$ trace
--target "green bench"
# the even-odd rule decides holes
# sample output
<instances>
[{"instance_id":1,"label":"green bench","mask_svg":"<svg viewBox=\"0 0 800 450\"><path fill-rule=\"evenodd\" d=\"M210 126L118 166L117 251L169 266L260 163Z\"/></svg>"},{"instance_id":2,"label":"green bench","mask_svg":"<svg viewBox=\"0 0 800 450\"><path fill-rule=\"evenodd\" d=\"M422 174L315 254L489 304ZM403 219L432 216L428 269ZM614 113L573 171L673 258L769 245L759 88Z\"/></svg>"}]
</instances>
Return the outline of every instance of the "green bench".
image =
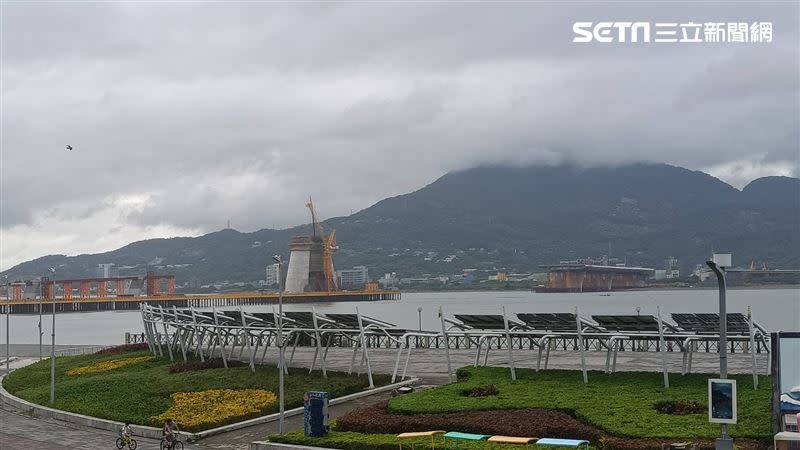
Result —
<instances>
[{"instance_id":1,"label":"green bench","mask_svg":"<svg viewBox=\"0 0 800 450\"><path fill-rule=\"evenodd\" d=\"M490 438L492 435L477 434L457 432L449 432L444 435L444 447L446 448L448 439L458 440L475 441L484 441Z\"/></svg>"}]
</instances>

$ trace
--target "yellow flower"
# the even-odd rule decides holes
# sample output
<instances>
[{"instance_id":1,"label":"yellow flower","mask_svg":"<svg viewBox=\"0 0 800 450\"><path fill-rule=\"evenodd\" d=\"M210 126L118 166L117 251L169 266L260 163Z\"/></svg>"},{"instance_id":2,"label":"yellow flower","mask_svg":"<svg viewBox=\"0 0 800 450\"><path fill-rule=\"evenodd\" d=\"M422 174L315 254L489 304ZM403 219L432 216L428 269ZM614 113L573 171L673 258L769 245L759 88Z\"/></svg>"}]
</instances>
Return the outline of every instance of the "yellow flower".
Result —
<instances>
[{"instance_id":1,"label":"yellow flower","mask_svg":"<svg viewBox=\"0 0 800 450\"><path fill-rule=\"evenodd\" d=\"M70 369L65 373L69 376L85 375L108 371L123 367L148 361L155 359L151 356L146 356L142 357L132 357L106 361L96 363L86 366Z\"/></svg>"},{"instance_id":2,"label":"yellow flower","mask_svg":"<svg viewBox=\"0 0 800 450\"><path fill-rule=\"evenodd\" d=\"M266 409L274 405L277 401L275 394L269 391L253 389L238 390L224 389L216 389L196 392L179 392L171 395L173 403L169 409L160 415L151 417L151 421L156 425L160 425L168 418L175 420L182 429L193 430L208 429L226 424L236 420L242 420L260 415Z\"/></svg>"}]
</instances>

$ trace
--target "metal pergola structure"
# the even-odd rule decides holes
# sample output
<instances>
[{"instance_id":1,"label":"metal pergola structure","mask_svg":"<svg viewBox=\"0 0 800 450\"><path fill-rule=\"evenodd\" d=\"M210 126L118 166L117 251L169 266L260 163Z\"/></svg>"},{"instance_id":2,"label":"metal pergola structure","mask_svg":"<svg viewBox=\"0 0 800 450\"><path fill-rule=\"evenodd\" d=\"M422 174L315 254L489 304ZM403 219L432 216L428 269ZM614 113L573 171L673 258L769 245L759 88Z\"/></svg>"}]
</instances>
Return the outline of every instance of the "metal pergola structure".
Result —
<instances>
[{"instance_id":1,"label":"metal pergola structure","mask_svg":"<svg viewBox=\"0 0 800 450\"><path fill-rule=\"evenodd\" d=\"M691 373L693 352L717 352L719 316L715 314L672 313L673 324L651 315L595 315L589 318L573 313L519 313L510 319L503 308L502 314L456 314L451 318L441 315L442 331L406 330L379 319L361 315L356 307L355 314L318 314L313 311L284 312L281 338L291 349L287 371L298 347L315 348L309 367L309 374L319 367L323 376L327 377L326 358L331 347L353 349L348 374L353 372L360 352L359 374L365 370L373 387L369 349L390 349L396 352L392 380L405 379L413 349L443 349L450 366L450 349L476 349L474 365L487 364L490 349L507 349L511 377L515 378L513 350L537 350L536 370L547 369L551 350L579 350L583 359L585 351L604 351L606 355L605 371L609 373L616 371L618 353L627 351L668 353L680 351L682 355L682 374ZM264 363L268 349L277 345L279 334L276 312L249 312L241 310L204 310L169 308L142 304L141 313L148 347L153 354L186 361L191 354L202 361L218 353L225 367L233 357L241 361L246 349L250 368L253 372L257 363ZM769 332L754 322L748 310L748 315L736 313L728 314L730 351L751 352L753 377L757 377L756 353L769 353ZM669 383L664 362L665 384Z\"/></svg>"}]
</instances>

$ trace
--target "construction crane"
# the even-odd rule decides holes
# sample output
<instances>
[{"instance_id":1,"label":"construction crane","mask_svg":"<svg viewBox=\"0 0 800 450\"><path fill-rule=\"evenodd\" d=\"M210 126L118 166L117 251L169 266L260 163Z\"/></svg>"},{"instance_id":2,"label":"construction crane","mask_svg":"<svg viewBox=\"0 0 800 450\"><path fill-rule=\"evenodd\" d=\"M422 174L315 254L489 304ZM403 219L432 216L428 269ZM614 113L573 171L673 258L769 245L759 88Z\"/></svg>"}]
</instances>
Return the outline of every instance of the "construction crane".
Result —
<instances>
[{"instance_id":1,"label":"construction crane","mask_svg":"<svg viewBox=\"0 0 800 450\"><path fill-rule=\"evenodd\" d=\"M337 291L338 289L336 282L332 255L334 251L338 250L336 239L336 230L332 229L330 233L326 237L322 224L317 221L317 215L311 197L309 197L309 201L305 206L309 208L312 218L312 232L315 239L318 235L323 244L323 268L325 279L326 291Z\"/></svg>"}]
</instances>

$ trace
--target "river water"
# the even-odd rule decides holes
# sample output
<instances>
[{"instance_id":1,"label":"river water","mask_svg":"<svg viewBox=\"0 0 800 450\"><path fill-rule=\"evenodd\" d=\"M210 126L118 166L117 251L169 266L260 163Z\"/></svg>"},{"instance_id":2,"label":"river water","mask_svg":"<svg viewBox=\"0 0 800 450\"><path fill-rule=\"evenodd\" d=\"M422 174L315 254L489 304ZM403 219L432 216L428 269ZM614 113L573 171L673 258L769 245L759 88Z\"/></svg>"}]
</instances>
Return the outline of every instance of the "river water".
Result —
<instances>
[{"instance_id":1,"label":"river water","mask_svg":"<svg viewBox=\"0 0 800 450\"><path fill-rule=\"evenodd\" d=\"M688 289L614 292L607 296L596 293L537 293L520 291L510 292L461 292L403 293L401 301L365 302L342 302L293 305L287 302L284 307L288 311L310 311L313 306L318 313L354 313L357 307L362 314L395 324L399 327L416 329L419 325L418 308L422 307L422 327L432 331L440 328L437 312L441 306L446 316L458 313L481 314L500 314L504 305L509 315L521 312L573 312L577 306L582 316L597 314L637 314L656 314L656 307L660 306L663 319L671 321L669 313L688 312L718 312L718 294L716 289ZM139 333L143 330L140 313L135 311L58 314L56 320L57 343L71 345L111 345L123 343L125 332ZM800 331L800 288L781 289L730 289L727 294L727 311L745 313L750 305L755 321L770 331ZM11 315L11 344L29 344L38 343L37 331L38 315ZM45 314L42 325L45 343L49 342L51 329L51 316ZM246 306L245 311L271 311L272 305L260 306ZM0 342L5 343L5 321L0 319Z\"/></svg>"}]
</instances>

